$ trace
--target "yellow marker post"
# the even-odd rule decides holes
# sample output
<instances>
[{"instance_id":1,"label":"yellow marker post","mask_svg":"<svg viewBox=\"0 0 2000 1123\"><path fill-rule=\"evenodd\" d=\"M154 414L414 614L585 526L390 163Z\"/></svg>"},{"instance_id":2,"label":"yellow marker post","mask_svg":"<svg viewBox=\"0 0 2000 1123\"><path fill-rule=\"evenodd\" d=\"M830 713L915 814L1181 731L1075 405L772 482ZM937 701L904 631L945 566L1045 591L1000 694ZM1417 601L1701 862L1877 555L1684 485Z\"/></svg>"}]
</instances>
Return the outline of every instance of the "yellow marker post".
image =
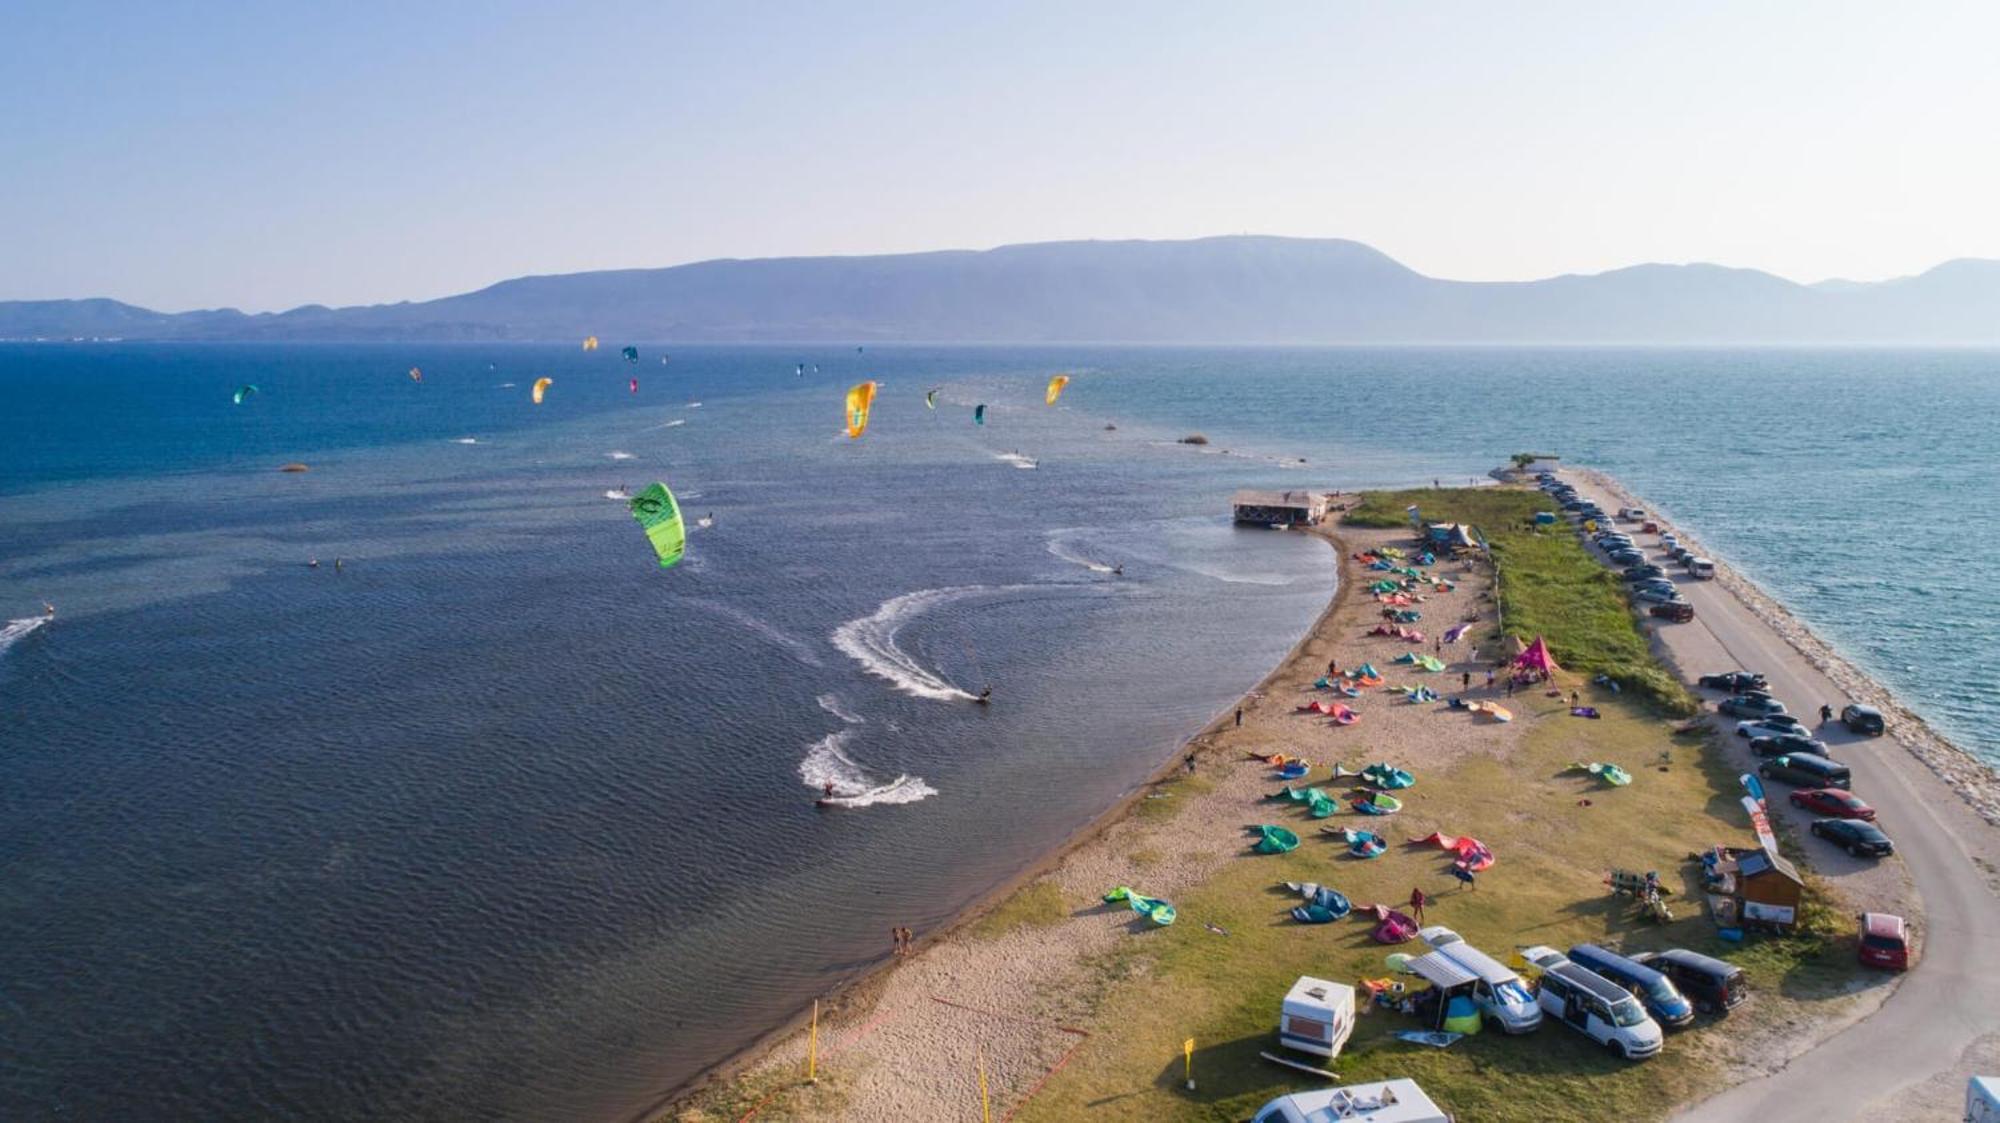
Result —
<instances>
[{"instance_id":1,"label":"yellow marker post","mask_svg":"<svg viewBox=\"0 0 2000 1123\"><path fill-rule=\"evenodd\" d=\"M814 1001L809 1038L808 1063L807 1083L816 1084L817 1024L819 1009L819 1000Z\"/></svg>"},{"instance_id":2,"label":"yellow marker post","mask_svg":"<svg viewBox=\"0 0 2000 1123\"><path fill-rule=\"evenodd\" d=\"M1192 1077L1192 1055L1195 1045L1194 1039L1190 1037L1183 1042L1186 1084L1187 1090L1195 1090L1196 1084Z\"/></svg>"},{"instance_id":3,"label":"yellow marker post","mask_svg":"<svg viewBox=\"0 0 2000 1123\"><path fill-rule=\"evenodd\" d=\"M983 1045L978 1052L978 1081L981 1100L982 1114L982 1123L991 1123L990 1116L990 1101L983 1059Z\"/></svg>"}]
</instances>

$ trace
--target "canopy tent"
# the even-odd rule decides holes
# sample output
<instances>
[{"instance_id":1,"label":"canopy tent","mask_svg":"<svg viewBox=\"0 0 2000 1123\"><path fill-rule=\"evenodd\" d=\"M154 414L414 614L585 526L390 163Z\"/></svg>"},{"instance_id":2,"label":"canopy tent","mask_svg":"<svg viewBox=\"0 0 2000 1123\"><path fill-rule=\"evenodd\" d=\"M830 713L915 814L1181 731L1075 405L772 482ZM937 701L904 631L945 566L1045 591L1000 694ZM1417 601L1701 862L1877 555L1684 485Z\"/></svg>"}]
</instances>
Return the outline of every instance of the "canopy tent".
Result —
<instances>
[{"instance_id":1,"label":"canopy tent","mask_svg":"<svg viewBox=\"0 0 2000 1123\"><path fill-rule=\"evenodd\" d=\"M1550 653L1544 638L1538 635L1513 661L1514 668L1533 671L1547 675L1561 669Z\"/></svg>"}]
</instances>

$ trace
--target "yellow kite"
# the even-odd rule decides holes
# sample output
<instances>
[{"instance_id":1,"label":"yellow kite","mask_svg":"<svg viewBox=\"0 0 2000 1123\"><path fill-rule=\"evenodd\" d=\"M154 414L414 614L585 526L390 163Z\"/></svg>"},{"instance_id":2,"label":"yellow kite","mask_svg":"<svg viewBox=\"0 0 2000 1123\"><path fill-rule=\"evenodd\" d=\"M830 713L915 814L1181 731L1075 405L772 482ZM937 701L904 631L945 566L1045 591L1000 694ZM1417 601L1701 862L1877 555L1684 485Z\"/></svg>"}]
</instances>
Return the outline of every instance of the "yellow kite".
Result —
<instances>
[{"instance_id":1,"label":"yellow kite","mask_svg":"<svg viewBox=\"0 0 2000 1123\"><path fill-rule=\"evenodd\" d=\"M542 403L546 389L553 383L553 379L549 377L543 377L536 380L532 387L531 396L533 403L538 405Z\"/></svg>"},{"instance_id":2,"label":"yellow kite","mask_svg":"<svg viewBox=\"0 0 2000 1123\"><path fill-rule=\"evenodd\" d=\"M594 351L598 349L599 345L598 337L593 335L585 338L582 344L583 351Z\"/></svg>"},{"instance_id":3,"label":"yellow kite","mask_svg":"<svg viewBox=\"0 0 2000 1123\"><path fill-rule=\"evenodd\" d=\"M866 381L851 387L846 396L846 432L850 439L861 437L867 428L871 406L878 384L873 381Z\"/></svg>"},{"instance_id":4,"label":"yellow kite","mask_svg":"<svg viewBox=\"0 0 2000 1123\"><path fill-rule=\"evenodd\" d=\"M1046 388L1045 397L1046 404L1053 406L1057 401L1070 380L1070 376L1063 374L1057 374L1051 378Z\"/></svg>"}]
</instances>

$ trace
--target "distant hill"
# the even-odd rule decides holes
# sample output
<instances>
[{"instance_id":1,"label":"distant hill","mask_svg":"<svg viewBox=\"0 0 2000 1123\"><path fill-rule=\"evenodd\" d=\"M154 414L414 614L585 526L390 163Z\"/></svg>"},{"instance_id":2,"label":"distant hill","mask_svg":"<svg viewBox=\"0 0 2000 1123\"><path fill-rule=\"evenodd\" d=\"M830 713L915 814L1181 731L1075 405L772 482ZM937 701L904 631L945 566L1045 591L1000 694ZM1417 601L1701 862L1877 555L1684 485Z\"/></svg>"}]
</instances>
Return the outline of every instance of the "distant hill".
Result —
<instances>
[{"instance_id":1,"label":"distant hill","mask_svg":"<svg viewBox=\"0 0 2000 1123\"><path fill-rule=\"evenodd\" d=\"M672 267L517 278L464 294L424 302L335 308L313 305L255 316L230 309L166 314L106 299L0 302L0 339L100 337L196 340L568 340L592 333L613 341L831 341L1255 343L2000 343L2000 262L1965 259L1891 282L1802 285L1758 271L1707 265L1641 265L1594 275L1568 275L1527 282L1460 282L1423 276L1369 247L1353 241L1233 236L1184 241L1059 242L900 255L717 260Z\"/></svg>"}]
</instances>

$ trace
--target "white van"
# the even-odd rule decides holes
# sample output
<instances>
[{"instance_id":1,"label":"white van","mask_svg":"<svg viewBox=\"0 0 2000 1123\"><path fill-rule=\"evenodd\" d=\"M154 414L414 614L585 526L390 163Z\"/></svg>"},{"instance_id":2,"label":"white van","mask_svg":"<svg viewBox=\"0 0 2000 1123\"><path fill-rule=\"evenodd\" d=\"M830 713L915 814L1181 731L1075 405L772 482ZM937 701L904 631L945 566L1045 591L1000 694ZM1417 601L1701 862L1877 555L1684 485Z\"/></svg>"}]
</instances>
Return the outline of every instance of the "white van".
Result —
<instances>
[{"instance_id":1,"label":"white van","mask_svg":"<svg viewBox=\"0 0 2000 1123\"><path fill-rule=\"evenodd\" d=\"M1619 518L1634 521L1645 520L1646 512L1642 509L1634 507L1627 507L1619 510L1617 514Z\"/></svg>"},{"instance_id":2,"label":"white van","mask_svg":"<svg viewBox=\"0 0 2000 1123\"><path fill-rule=\"evenodd\" d=\"M1545 1014L1560 1021L1628 1060L1639 1060L1658 1054L1664 1042L1664 1032L1628 990L1574 963L1563 954L1543 945L1522 949L1521 956L1542 971L1539 994L1540 1005Z\"/></svg>"},{"instance_id":3,"label":"white van","mask_svg":"<svg viewBox=\"0 0 2000 1123\"><path fill-rule=\"evenodd\" d=\"M1419 936L1430 947L1480 980L1472 991L1474 1003L1483 1015L1508 1034L1521 1034L1533 1031L1541 1025L1543 1013L1536 999L1518 974L1466 942L1454 931L1441 925L1421 929Z\"/></svg>"},{"instance_id":4,"label":"white van","mask_svg":"<svg viewBox=\"0 0 2000 1123\"><path fill-rule=\"evenodd\" d=\"M1715 564L1712 560L1702 557L1694 557L1689 559L1687 567L1690 574L1699 579L1713 579L1716 574Z\"/></svg>"},{"instance_id":5,"label":"white van","mask_svg":"<svg viewBox=\"0 0 2000 1123\"><path fill-rule=\"evenodd\" d=\"M1252 1123L1329 1123L1334 1120L1359 1120L1368 1123L1453 1123L1452 1117L1427 1096L1414 1080L1403 1078L1285 1095L1266 1103L1252 1118Z\"/></svg>"}]
</instances>

